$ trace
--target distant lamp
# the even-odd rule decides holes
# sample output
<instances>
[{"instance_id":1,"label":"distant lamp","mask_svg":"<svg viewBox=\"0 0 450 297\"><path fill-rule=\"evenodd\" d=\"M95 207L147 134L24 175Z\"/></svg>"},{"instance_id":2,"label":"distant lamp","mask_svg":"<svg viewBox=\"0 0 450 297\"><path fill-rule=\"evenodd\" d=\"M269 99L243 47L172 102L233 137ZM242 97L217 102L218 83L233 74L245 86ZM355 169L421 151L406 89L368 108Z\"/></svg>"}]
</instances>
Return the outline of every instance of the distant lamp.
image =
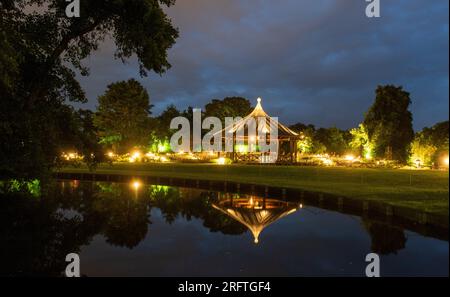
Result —
<instances>
[{"instance_id":1,"label":"distant lamp","mask_svg":"<svg viewBox=\"0 0 450 297\"><path fill-rule=\"evenodd\" d=\"M136 180L132 182L131 185L132 188L137 191L141 186L141 182L137 180Z\"/></svg>"},{"instance_id":2,"label":"distant lamp","mask_svg":"<svg viewBox=\"0 0 450 297\"><path fill-rule=\"evenodd\" d=\"M327 158L323 158L322 161L324 165L329 166L333 165L333 161L331 159Z\"/></svg>"},{"instance_id":3,"label":"distant lamp","mask_svg":"<svg viewBox=\"0 0 450 297\"><path fill-rule=\"evenodd\" d=\"M226 163L226 159L222 157L221 157L217 159L217 164L221 165L225 165Z\"/></svg>"},{"instance_id":4,"label":"distant lamp","mask_svg":"<svg viewBox=\"0 0 450 297\"><path fill-rule=\"evenodd\" d=\"M129 162L134 163L135 161L139 161L140 157L141 159L141 153L139 151L135 151L130 154Z\"/></svg>"},{"instance_id":5,"label":"distant lamp","mask_svg":"<svg viewBox=\"0 0 450 297\"><path fill-rule=\"evenodd\" d=\"M421 167L421 163L422 163L420 159L416 159L415 162L416 168L420 168Z\"/></svg>"},{"instance_id":6,"label":"distant lamp","mask_svg":"<svg viewBox=\"0 0 450 297\"><path fill-rule=\"evenodd\" d=\"M355 159L355 157L354 156L350 154L351 155L346 155L345 158L347 161L353 162Z\"/></svg>"}]
</instances>

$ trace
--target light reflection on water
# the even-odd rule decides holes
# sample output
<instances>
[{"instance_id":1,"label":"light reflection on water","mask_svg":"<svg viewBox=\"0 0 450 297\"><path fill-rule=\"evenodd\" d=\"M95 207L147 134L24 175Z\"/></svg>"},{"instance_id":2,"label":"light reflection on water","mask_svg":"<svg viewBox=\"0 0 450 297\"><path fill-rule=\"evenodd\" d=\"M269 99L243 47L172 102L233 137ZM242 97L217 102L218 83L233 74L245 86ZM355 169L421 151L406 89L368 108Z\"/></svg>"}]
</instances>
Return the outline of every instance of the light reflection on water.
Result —
<instances>
[{"instance_id":1,"label":"light reflection on water","mask_svg":"<svg viewBox=\"0 0 450 297\"><path fill-rule=\"evenodd\" d=\"M2 216L2 258L8 259L1 269L2 274L30 274L57 275L63 270L65 254L72 252L80 253L82 274L89 276L113 275L142 276L277 276L330 275L343 276L347 275L364 276L366 253L375 252L381 255L381 275L448 275L448 242L428 237L385 223L305 205L294 199L286 199L229 193L222 193L193 189L155 185L146 185L136 179L129 184L98 182L65 181L57 183L48 195L38 200L16 197Z\"/></svg>"}]
</instances>

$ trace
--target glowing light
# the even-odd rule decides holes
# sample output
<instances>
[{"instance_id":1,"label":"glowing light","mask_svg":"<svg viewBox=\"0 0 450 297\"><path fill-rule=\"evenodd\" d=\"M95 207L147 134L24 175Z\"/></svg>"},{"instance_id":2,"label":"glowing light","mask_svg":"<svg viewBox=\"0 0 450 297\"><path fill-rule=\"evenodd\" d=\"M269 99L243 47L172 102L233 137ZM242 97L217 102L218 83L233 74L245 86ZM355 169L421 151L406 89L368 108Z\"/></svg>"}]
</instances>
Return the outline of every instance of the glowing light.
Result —
<instances>
[{"instance_id":1,"label":"glowing light","mask_svg":"<svg viewBox=\"0 0 450 297\"><path fill-rule=\"evenodd\" d=\"M134 162L139 160L141 156L141 153L139 151L135 151L130 154L131 155L129 159L129 162L133 163Z\"/></svg>"},{"instance_id":2,"label":"glowing light","mask_svg":"<svg viewBox=\"0 0 450 297\"><path fill-rule=\"evenodd\" d=\"M301 208L303 208L303 204L300 203L299 206L299 208L303 209Z\"/></svg>"},{"instance_id":3,"label":"glowing light","mask_svg":"<svg viewBox=\"0 0 450 297\"><path fill-rule=\"evenodd\" d=\"M110 158L114 157L114 153L111 151L110 150L107 154L108 157Z\"/></svg>"},{"instance_id":4,"label":"glowing light","mask_svg":"<svg viewBox=\"0 0 450 297\"><path fill-rule=\"evenodd\" d=\"M221 157L217 159L217 164L221 165L225 165L226 163L226 159L222 157Z\"/></svg>"},{"instance_id":5,"label":"glowing light","mask_svg":"<svg viewBox=\"0 0 450 297\"><path fill-rule=\"evenodd\" d=\"M370 152L366 152L364 156L365 158L365 159L369 160L372 159L372 156Z\"/></svg>"},{"instance_id":6,"label":"glowing light","mask_svg":"<svg viewBox=\"0 0 450 297\"><path fill-rule=\"evenodd\" d=\"M258 104L259 103L263 100L259 97L257 99Z\"/></svg>"},{"instance_id":7,"label":"glowing light","mask_svg":"<svg viewBox=\"0 0 450 297\"><path fill-rule=\"evenodd\" d=\"M78 154L74 152L71 152L67 153L63 152L61 156L66 160L70 160L78 158Z\"/></svg>"},{"instance_id":8,"label":"glowing light","mask_svg":"<svg viewBox=\"0 0 450 297\"><path fill-rule=\"evenodd\" d=\"M421 167L422 161L420 159L416 159L414 163L415 163L416 167L419 168Z\"/></svg>"},{"instance_id":9,"label":"glowing light","mask_svg":"<svg viewBox=\"0 0 450 297\"><path fill-rule=\"evenodd\" d=\"M333 161L331 159L327 158L323 158L322 161L324 165L329 166L333 165Z\"/></svg>"},{"instance_id":10,"label":"glowing light","mask_svg":"<svg viewBox=\"0 0 450 297\"><path fill-rule=\"evenodd\" d=\"M443 161L446 166L449 166L449 157L447 156L448 157L444 157Z\"/></svg>"},{"instance_id":11,"label":"glowing light","mask_svg":"<svg viewBox=\"0 0 450 297\"><path fill-rule=\"evenodd\" d=\"M355 160L355 157L352 155L346 155L345 158L347 161L351 161L351 162Z\"/></svg>"},{"instance_id":12,"label":"glowing light","mask_svg":"<svg viewBox=\"0 0 450 297\"><path fill-rule=\"evenodd\" d=\"M158 152L162 152L163 153L169 151L170 145L169 143L165 141L166 142L159 143L157 147Z\"/></svg>"},{"instance_id":13,"label":"glowing light","mask_svg":"<svg viewBox=\"0 0 450 297\"><path fill-rule=\"evenodd\" d=\"M241 144L239 145L235 145L235 151L237 151L239 153L244 153L248 152L248 146L246 145Z\"/></svg>"},{"instance_id":14,"label":"glowing light","mask_svg":"<svg viewBox=\"0 0 450 297\"><path fill-rule=\"evenodd\" d=\"M137 191L141 186L142 185L140 181L136 180L132 182L131 185L132 188Z\"/></svg>"},{"instance_id":15,"label":"glowing light","mask_svg":"<svg viewBox=\"0 0 450 297\"><path fill-rule=\"evenodd\" d=\"M161 162L167 162L170 160L164 156L161 156L160 159Z\"/></svg>"}]
</instances>

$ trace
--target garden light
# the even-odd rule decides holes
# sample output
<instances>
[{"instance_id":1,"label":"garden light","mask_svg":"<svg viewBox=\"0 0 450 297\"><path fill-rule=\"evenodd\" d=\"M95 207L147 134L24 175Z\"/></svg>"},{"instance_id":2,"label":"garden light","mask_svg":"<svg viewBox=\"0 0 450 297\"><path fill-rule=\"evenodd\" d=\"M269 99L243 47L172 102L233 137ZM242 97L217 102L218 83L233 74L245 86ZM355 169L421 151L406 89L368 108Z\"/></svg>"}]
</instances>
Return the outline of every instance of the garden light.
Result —
<instances>
[{"instance_id":1,"label":"garden light","mask_svg":"<svg viewBox=\"0 0 450 297\"><path fill-rule=\"evenodd\" d=\"M137 180L136 180L132 182L131 185L132 188L137 191L141 186L141 182Z\"/></svg>"},{"instance_id":2,"label":"garden light","mask_svg":"<svg viewBox=\"0 0 450 297\"><path fill-rule=\"evenodd\" d=\"M221 165L225 165L226 161L225 158L221 157L217 159L217 164Z\"/></svg>"},{"instance_id":3,"label":"garden light","mask_svg":"<svg viewBox=\"0 0 450 297\"><path fill-rule=\"evenodd\" d=\"M352 155L346 155L345 158L348 162L349 161L353 162L355 159L356 158Z\"/></svg>"}]
</instances>

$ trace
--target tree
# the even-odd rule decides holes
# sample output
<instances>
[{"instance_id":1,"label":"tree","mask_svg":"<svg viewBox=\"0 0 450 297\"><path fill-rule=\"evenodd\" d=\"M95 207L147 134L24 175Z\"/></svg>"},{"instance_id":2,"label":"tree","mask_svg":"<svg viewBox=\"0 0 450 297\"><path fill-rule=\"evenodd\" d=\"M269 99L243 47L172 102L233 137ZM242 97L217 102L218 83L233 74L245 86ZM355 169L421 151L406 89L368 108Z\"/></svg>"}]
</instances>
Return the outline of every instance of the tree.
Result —
<instances>
[{"instance_id":1,"label":"tree","mask_svg":"<svg viewBox=\"0 0 450 297\"><path fill-rule=\"evenodd\" d=\"M407 161L409 155L410 145L414 137L414 132L412 126L412 114L408 109L411 102L409 93L404 91L402 87L398 87L391 85L377 87L375 101L367 113L363 123L367 130L370 142L374 144L374 153L375 157L392 159L397 160L403 163Z\"/></svg>"},{"instance_id":2,"label":"tree","mask_svg":"<svg viewBox=\"0 0 450 297\"><path fill-rule=\"evenodd\" d=\"M54 166L60 144L68 136L60 127L64 124L60 121L67 114L66 103L70 101L86 102L86 97L76 78L76 69L82 75L88 75L89 70L81 64L82 60L90 55L107 35L111 36L117 48L114 56L124 61L133 55L137 57L140 75L145 76L149 70L162 75L170 66L167 57L167 51L174 43L179 34L161 7L173 5L175 0L164 0L80 1L81 18L67 18L64 11L68 2L56 0L16 0L18 1L0 1L0 98L1 102L0 117L0 147L1 175L22 178L30 178L40 176Z\"/></svg>"},{"instance_id":3,"label":"tree","mask_svg":"<svg viewBox=\"0 0 450 297\"><path fill-rule=\"evenodd\" d=\"M157 123L158 127L156 127L158 132L157 134L160 139L170 139L170 138L174 132L170 130L170 124L172 120L173 119L177 117L182 116L182 114L174 105L170 105L155 119L157 119Z\"/></svg>"},{"instance_id":4,"label":"tree","mask_svg":"<svg viewBox=\"0 0 450 297\"><path fill-rule=\"evenodd\" d=\"M315 150L321 150L323 153L323 145L326 149L326 153L341 155L346 153L349 148L348 144L349 134L347 131L343 131L335 127L326 129L324 128L319 128L315 133L313 142L317 149Z\"/></svg>"},{"instance_id":5,"label":"tree","mask_svg":"<svg viewBox=\"0 0 450 297\"><path fill-rule=\"evenodd\" d=\"M297 146L300 152L305 153L311 153L320 154L327 153L341 155L347 152L349 148L349 144L351 137L350 132L339 129L335 127L327 128L322 128L316 129L314 125L308 125L302 123L298 123L290 126L290 128L300 134L300 139L297 143Z\"/></svg>"},{"instance_id":6,"label":"tree","mask_svg":"<svg viewBox=\"0 0 450 297\"><path fill-rule=\"evenodd\" d=\"M290 126L289 128L294 131L300 134L300 138L297 142L297 147L299 152L303 154L316 153L321 153L316 151L321 149L314 145L315 126L313 125L306 125L302 123L298 123Z\"/></svg>"},{"instance_id":7,"label":"tree","mask_svg":"<svg viewBox=\"0 0 450 297\"><path fill-rule=\"evenodd\" d=\"M411 154L410 163L414 164L418 161L422 165L432 167L440 164L440 159L445 156L448 156L449 148L449 122L447 121L439 123L430 128L426 127L421 131L415 134L414 140L411 146Z\"/></svg>"},{"instance_id":8,"label":"tree","mask_svg":"<svg viewBox=\"0 0 450 297\"><path fill-rule=\"evenodd\" d=\"M123 153L136 146L144 146L148 144L150 132L150 120L149 118L151 106L149 103L149 96L147 92L138 81L132 79L118 82L108 85L106 93L98 98L99 106L94 118L94 124L97 128L104 143L111 144L116 151Z\"/></svg>"},{"instance_id":9,"label":"tree","mask_svg":"<svg viewBox=\"0 0 450 297\"><path fill-rule=\"evenodd\" d=\"M182 116L182 113L174 106L176 105L171 104L157 117L151 119L151 129L149 145L148 150L152 152L166 152L170 150L170 139L173 134L177 130L170 129L170 124L172 120L177 117Z\"/></svg>"},{"instance_id":10,"label":"tree","mask_svg":"<svg viewBox=\"0 0 450 297\"><path fill-rule=\"evenodd\" d=\"M351 148L352 148L357 151L359 155L366 159L371 159L372 157L372 149L373 151L372 145L369 140L369 136L368 135L367 130L363 124L359 124L358 128L354 128L350 130L350 133L352 138L349 144Z\"/></svg>"},{"instance_id":11,"label":"tree","mask_svg":"<svg viewBox=\"0 0 450 297\"><path fill-rule=\"evenodd\" d=\"M210 103L206 104L205 109L205 116L209 117L210 116L217 117L223 121L223 124L226 117L243 117L247 115L251 110L251 104L249 100L241 97L227 97L222 100L217 99L213 99Z\"/></svg>"}]
</instances>

